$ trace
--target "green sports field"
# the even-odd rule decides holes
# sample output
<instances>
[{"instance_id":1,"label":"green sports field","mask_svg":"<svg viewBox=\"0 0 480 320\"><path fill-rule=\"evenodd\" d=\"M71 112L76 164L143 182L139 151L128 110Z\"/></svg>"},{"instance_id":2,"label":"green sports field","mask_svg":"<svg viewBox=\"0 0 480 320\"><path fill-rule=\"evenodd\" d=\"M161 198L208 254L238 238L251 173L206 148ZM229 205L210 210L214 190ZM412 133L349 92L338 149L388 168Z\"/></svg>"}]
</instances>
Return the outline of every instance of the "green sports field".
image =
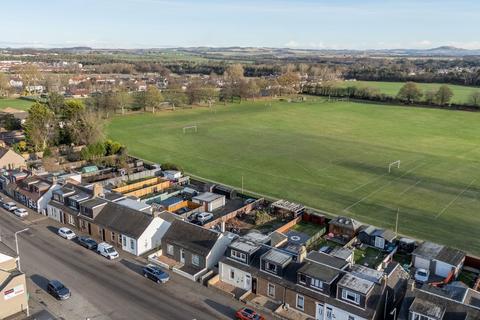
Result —
<instances>
[{"instance_id":1,"label":"green sports field","mask_svg":"<svg viewBox=\"0 0 480 320\"><path fill-rule=\"evenodd\" d=\"M33 103L34 102L30 101L19 99L0 99L0 110L8 107L20 110L28 110Z\"/></svg>"},{"instance_id":2,"label":"green sports field","mask_svg":"<svg viewBox=\"0 0 480 320\"><path fill-rule=\"evenodd\" d=\"M480 256L480 113L406 107L382 106L349 102L325 102L320 99L308 98L312 100L302 103L274 102L270 108L263 102L251 102L227 106L217 106L212 109L204 108L118 117L111 122L108 128L109 136L126 144L132 154L157 162L171 162L179 164L190 173L240 187L243 175L245 189L295 201L336 214L348 215L367 223L394 228L397 209L399 210L399 233L448 244ZM388 173L388 163L401 159L401 166ZM182 127L197 124L198 132L183 133Z\"/></svg>"},{"instance_id":3,"label":"green sports field","mask_svg":"<svg viewBox=\"0 0 480 320\"><path fill-rule=\"evenodd\" d=\"M346 86L369 87L378 88L380 92L388 95L395 96L397 95L400 89L405 83L401 82L390 82L368 81L345 81L337 83L340 86ZM465 86L445 84L450 88L454 94L451 102L460 103L464 103L468 102L471 94L476 91L480 92L480 88L476 87ZM443 84L433 83L417 83L418 87L424 92L428 90L437 90Z\"/></svg>"}]
</instances>

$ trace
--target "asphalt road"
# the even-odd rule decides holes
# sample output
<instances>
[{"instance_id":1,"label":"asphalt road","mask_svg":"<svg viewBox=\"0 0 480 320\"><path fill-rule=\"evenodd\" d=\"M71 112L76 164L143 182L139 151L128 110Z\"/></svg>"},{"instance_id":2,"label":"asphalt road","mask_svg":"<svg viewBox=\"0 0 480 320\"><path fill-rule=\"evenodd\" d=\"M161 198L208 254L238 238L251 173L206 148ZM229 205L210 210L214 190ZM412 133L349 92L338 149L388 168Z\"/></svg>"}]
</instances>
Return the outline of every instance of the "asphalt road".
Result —
<instances>
[{"instance_id":1,"label":"asphalt road","mask_svg":"<svg viewBox=\"0 0 480 320\"><path fill-rule=\"evenodd\" d=\"M13 233L26 227L31 229L19 235L19 245L22 271L26 273L29 283L30 296L57 316L67 319L136 319L140 320L157 319L232 319L235 312L242 304L222 294L170 272L171 279L167 284L161 285L143 277L140 273L142 263L131 257L122 257L115 261L110 261L97 254L82 247L73 241L68 241L57 236L55 222L49 219L33 222L23 222L3 209L0 209L0 239L10 247L15 248ZM57 301L45 292L46 284L50 279L58 279L72 290L72 298L65 301Z\"/></svg>"}]
</instances>

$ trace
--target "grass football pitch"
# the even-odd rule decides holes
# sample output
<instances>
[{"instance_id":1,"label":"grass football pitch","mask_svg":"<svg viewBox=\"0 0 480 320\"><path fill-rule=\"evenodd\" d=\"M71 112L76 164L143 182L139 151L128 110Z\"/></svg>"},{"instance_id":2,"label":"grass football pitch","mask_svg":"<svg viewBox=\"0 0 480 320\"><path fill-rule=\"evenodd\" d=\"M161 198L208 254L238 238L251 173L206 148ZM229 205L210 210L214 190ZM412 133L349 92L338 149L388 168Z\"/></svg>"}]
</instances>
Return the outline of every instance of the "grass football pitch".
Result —
<instances>
[{"instance_id":1,"label":"grass football pitch","mask_svg":"<svg viewBox=\"0 0 480 320\"><path fill-rule=\"evenodd\" d=\"M275 102L271 104L263 102L246 102L239 104L176 111L116 117L108 125L109 136L126 144L131 154L159 163L170 162L181 165L187 172L239 187L243 178L245 189L302 203L334 214L347 215L367 223L394 229L397 211L399 211L399 233L460 248L480 256L480 113L394 106L383 106L350 102L325 102L321 98L310 98L306 103ZM401 159L401 166L388 173L388 164ZM198 131L188 130L184 134L182 128L196 124Z\"/></svg>"}]
</instances>

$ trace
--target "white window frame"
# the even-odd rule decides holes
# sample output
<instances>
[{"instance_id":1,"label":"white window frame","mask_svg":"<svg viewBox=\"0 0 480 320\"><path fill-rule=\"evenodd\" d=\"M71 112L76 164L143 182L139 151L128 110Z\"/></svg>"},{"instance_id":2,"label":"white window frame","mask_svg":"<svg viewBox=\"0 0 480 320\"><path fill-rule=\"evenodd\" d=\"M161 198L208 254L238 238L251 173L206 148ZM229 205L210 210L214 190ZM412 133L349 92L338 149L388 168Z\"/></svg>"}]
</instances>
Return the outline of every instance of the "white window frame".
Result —
<instances>
[{"instance_id":1,"label":"white window frame","mask_svg":"<svg viewBox=\"0 0 480 320\"><path fill-rule=\"evenodd\" d=\"M324 285L323 281L320 280L315 278L310 278L310 286L313 288L323 290L323 283Z\"/></svg>"},{"instance_id":2,"label":"white window frame","mask_svg":"<svg viewBox=\"0 0 480 320\"><path fill-rule=\"evenodd\" d=\"M68 215L68 224L73 225L71 226L75 226L75 220L73 216L69 214Z\"/></svg>"},{"instance_id":3,"label":"white window frame","mask_svg":"<svg viewBox=\"0 0 480 320\"><path fill-rule=\"evenodd\" d=\"M174 246L170 244L167 244L167 253L170 255L174 255Z\"/></svg>"},{"instance_id":4,"label":"white window frame","mask_svg":"<svg viewBox=\"0 0 480 320\"><path fill-rule=\"evenodd\" d=\"M269 262L267 260L265 263L265 271L270 272L276 274L277 274L277 265ZM274 267L273 270L269 268L269 266L273 266Z\"/></svg>"},{"instance_id":5,"label":"white window frame","mask_svg":"<svg viewBox=\"0 0 480 320\"><path fill-rule=\"evenodd\" d=\"M304 311L305 303L304 296L302 295L297 294L296 297L296 308L300 310ZM300 306L299 301L301 300L302 302L302 303ZM301 299L299 299L300 297Z\"/></svg>"},{"instance_id":6,"label":"white window frame","mask_svg":"<svg viewBox=\"0 0 480 320\"><path fill-rule=\"evenodd\" d=\"M431 318L422 314L414 312L410 312L412 313L412 320L436 320L433 318Z\"/></svg>"},{"instance_id":7,"label":"white window frame","mask_svg":"<svg viewBox=\"0 0 480 320\"><path fill-rule=\"evenodd\" d=\"M233 249L231 249L231 257L232 257L243 262L247 262L247 258L245 253L237 251Z\"/></svg>"},{"instance_id":8,"label":"white window frame","mask_svg":"<svg viewBox=\"0 0 480 320\"><path fill-rule=\"evenodd\" d=\"M192 254L192 259L191 257L192 263L192 264L198 267L200 266L200 256L196 254Z\"/></svg>"},{"instance_id":9,"label":"white window frame","mask_svg":"<svg viewBox=\"0 0 480 320\"><path fill-rule=\"evenodd\" d=\"M342 299L343 299L354 304L359 305L360 303L360 294L354 292L346 289L342 288ZM353 300L349 298L349 295L353 296L354 298Z\"/></svg>"},{"instance_id":10,"label":"white window frame","mask_svg":"<svg viewBox=\"0 0 480 320\"><path fill-rule=\"evenodd\" d=\"M270 297L275 297L276 286L274 284L270 283L268 283L267 286L267 295Z\"/></svg>"}]
</instances>

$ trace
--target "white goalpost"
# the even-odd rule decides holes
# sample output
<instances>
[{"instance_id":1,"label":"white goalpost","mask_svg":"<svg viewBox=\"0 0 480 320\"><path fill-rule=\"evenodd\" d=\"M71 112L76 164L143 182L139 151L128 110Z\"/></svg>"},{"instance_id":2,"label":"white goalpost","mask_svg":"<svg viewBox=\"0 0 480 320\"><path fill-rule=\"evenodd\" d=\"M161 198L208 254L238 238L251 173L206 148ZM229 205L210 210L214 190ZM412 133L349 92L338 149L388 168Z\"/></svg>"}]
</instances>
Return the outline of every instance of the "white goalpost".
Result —
<instances>
[{"instance_id":1,"label":"white goalpost","mask_svg":"<svg viewBox=\"0 0 480 320\"><path fill-rule=\"evenodd\" d=\"M395 167L396 165L397 169L399 169L401 164L401 160L397 160L389 164L388 169L388 173L392 173L391 172L392 167Z\"/></svg>"},{"instance_id":2,"label":"white goalpost","mask_svg":"<svg viewBox=\"0 0 480 320\"><path fill-rule=\"evenodd\" d=\"M183 134L187 133L189 131L194 131L196 134L197 130L197 125L193 125L189 126L183 127Z\"/></svg>"}]
</instances>

